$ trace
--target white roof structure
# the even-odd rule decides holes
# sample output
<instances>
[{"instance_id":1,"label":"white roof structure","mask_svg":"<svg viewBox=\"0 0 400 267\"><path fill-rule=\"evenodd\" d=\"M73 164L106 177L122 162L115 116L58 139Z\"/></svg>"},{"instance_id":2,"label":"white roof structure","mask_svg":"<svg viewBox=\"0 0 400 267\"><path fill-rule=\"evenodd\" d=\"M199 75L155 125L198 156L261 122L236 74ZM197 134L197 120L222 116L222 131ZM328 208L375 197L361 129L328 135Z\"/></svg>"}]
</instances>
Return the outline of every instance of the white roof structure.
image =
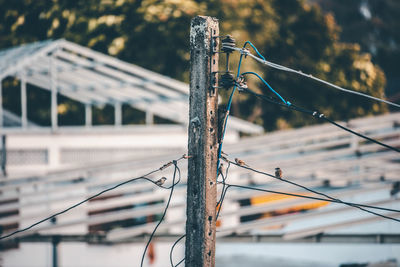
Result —
<instances>
[{"instance_id":1,"label":"white roof structure","mask_svg":"<svg viewBox=\"0 0 400 267\"><path fill-rule=\"evenodd\" d=\"M238 143L224 146L224 151L232 158L238 157L254 168L271 173L277 165L282 169L285 178L346 201L395 209L399 208L399 194L390 194L394 182L400 180L399 154L365 141L330 125L318 125L295 130L280 131L262 136L243 139ZM278 197L274 194L231 187L227 193L222 210L217 236L221 238L249 235L275 235L284 240L300 239L321 234L384 234L400 236L400 224L340 204L286 196ZM109 162L83 167L50 172L46 174L5 180L1 183L0 212L10 212L11 215L0 218L0 225L17 225L21 228L63 209L106 188L156 169L183 154L184 150L175 152L146 155L137 155L123 161ZM157 222L143 223L143 218L163 213L169 191L160 189L145 181L136 181L106 193L101 199L91 201L69 213L59 216L56 225L46 222L19 235L59 233L78 233L84 235L97 229L103 229L107 241L117 242L131 239L152 231ZM351 120L348 124L351 128L395 147L400 147L400 113L394 113L375 117ZM226 183L257 187L263 189L314 196L309 192L276 180L232 165ZM160 226L157 233L176 235L184 233L186 193L185 186L179 185L176 189L165 220ZM155 180L162 176L168 177L167 184L171 182L173 167L149 177ZM186 162L179 162L182 172L182 185L186 182ZM377 211L377 212L400 219L400 213ZM123 225L130 220L130 225Z\"/></svg>"},{"instance_id":2,"label":"white roof structure","mask_svg":"<svg viewBox=\"0 0 400 267\"><path fill-rule=\"evenodd\" d=\"M21 111L22 129L28 126L26 87L26 83L51 91L52 95L51 110L51 120L53 129L57 129L57 93L86 105L86 124L91 125L91 106L109 104L115 106L115 125L122 125L121 104L127 104L146 113L146 121L151 124L153 115L168 119L177 123L186 125L188 118L188 85L184 83L92 50L60 38L60 40L49 40L24 45L0 51L0 81L9 76L18 77L21 82ZM237 118L230 117L230 129L250 134L259 133L263 131L262 127L253 124Z\"/></svg>"}]
</instances>

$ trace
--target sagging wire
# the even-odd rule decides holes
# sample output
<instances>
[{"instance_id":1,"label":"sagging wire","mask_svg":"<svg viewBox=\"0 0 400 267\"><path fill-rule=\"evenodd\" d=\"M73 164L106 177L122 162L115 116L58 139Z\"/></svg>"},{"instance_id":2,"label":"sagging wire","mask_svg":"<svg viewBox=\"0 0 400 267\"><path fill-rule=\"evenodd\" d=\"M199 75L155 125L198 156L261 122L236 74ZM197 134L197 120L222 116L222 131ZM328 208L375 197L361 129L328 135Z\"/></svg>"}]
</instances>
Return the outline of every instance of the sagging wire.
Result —
<instances>
[{"instance_id":1,"label":"sagging wire","mask_svg":"<svg viewBox=\"0 0 400 267\"><path fill-rule=\"evenodd\" d=\"M271 91L275 94L287 105L291 105L290 101L287 101L268 84L261 76L254 72L248 72L240 73L243 56L246 57L250 53L246 46L249 45L253 48L258 55L265 60L264 56L260 53L256 47L249 41L245 41L245 42L241 50L236 77L236 81L233 79L233 88L228 100L226 111L223 122L222 129L221 127L222 132L219 146L218 150L217 169L217 179L220 173L223 179L222 184L223 185L220 198L217 204L218 209L216 218L218 218L221 210L224 198L229 187L230 186L226 187L226 182L227 174L230 166L229 162L225 177L220 170L222 166L221 162L223 141L226 131L227 122L229 116L233 98L236 89L241 89L244 84L240 82L244 75L251 74L257 76L262 82L268 86ZM228 64L229 55L232 51L237 50L233 37L227 36L228 37L222 40L222 46L221 50L227 54L226 70L228 74L229 69ZM231 84L228 80L232 77L226 75L223 80L224 84L228 89Z\"/></svg>"},{"instance_id":2,"label":"sagging wire","mask_svg":"<svg viewBox=\"0 0 400 267\"><path fill-rule=\"evenodd\" d=\"M316 77L310 74L303 73L302 71L289 68L266 60L263 56L258 53L257 53L260 57L254 56L256 55L251 54L249 50L242 48L233 48L233 50L238 51L241 55L245 55L250 57L263 64L282 71L294 73L316 81L324 84L341 91L352 94L361 96L390 105L395 107L400 108L400 104L399 104L386 100L376 97L363 93L356 91L344 88L329 82Z\"/></svg>"},{"instance_id":3,"label":"sagging wire","mask_svg":"<svg viewBox=\"0 0 400 267\"><path fill-rule=\"evenodd\" d=\"M364 204L348 202L343 202L345 201L339 202L334 200L323 198L304 195L298 194L279 191L270 190L256 187L241 185L235 184L231 184L227 183L230 187L235 188L247 189L262 192L284 195L296 197L309 199L328 202L341 204L346 203L356 206L368 208L375 209L400 213L400 210L393 209L381 207L378 207Z\"/></svg>"},{"instance_id":4,"label":"sagging wire","mask_svg":"<svg viewBox=\"0 0 400 267\"><path fill-rule=\"evenodd\" d=\"M266 60L265 58L258 50L250 41L246 41L244 44L244 45L249 44L255 51L259 56L260 57L264 60Z\"/></svg>"},{"instance_id":5,"label":"sagging wire","mask_svg":"<svg viewBox=\"0 0 400 267\"><path fill-rule=\"evenodd\" d=\"M221 157L223 140L226 132L226 127L229 116L233 98L233 96L237 88L236 84L234 84L233 87L232 91L229 97L226 110L226 118L223 123L222 129L222 133L220 142L218 150L217 171L219 169L220 165L220 159ZM228 47L223 41L222 47L224 47L221 49L225 49L226 53L229 54L231 50L226 50L228 49L232 49L236 48L231 44L233 43L229 43ZM238 67L237 72L236 79L238 79L240 75L240 71L243 58L242 54L239 59ZM246 47L246 43L243 47L244 48Z\"/></svg>"},{"instance_id":6,"label":"sagging wire","mask_svg":"<svg viewBox=\"0 0 400 267\"><path fill-rule=\"evenodd\" d=\"M386 219L393 220L400 223L400 220L395 218L374 212L367 209L366 208L376 209L388 211L399 212L400 214L400 210L391 209L380 207L371 206L360 204L343 201L337 198L332 197L326 194L312 189L302 185L280 177L252 168L247 165L242 165L232 161L229 162L237 166L265 176L271 177L281 181L301 188L315 194L323 196L324 198L318 199L320 200L332 202L346 205L352 207L360 209L360 210ZM238 187L237 185L233 185L228 183L227 185L231 187ZM294 196L300 196L299 194ZM246 187L249 188L251 187Z\"/></svg>"},{"instance_id":7,"label":"sagging wire","mask_svg":"<svg viewBox=\"0 0 400 267\"><path fill-rule=\"evenodd\" d=\"M170 192L168 200L161 218L153 230L145 247L144 251L142 255L141 261L141 265L139 266L143 267L144 260L149 244L150 246L151 241L155 234L155 233L159 226L162 222L167 212L173 193L175 187L179 182L181 178L181 173L176 160L174 160L173 163L174 167L174 171L173 176L172 185L166 189L170 189ZM175 180L177 172L178 172L178 180L175 184Z\"/></svg>"},{"instance_id":8,"label":"sagging wire","mask_svg":"<svg viewBox=\"0 0 400 267\"><path fill-rule=\"evenodd\" d=\"M374 143L396 152L400 153L400 149L397 148L384 143L355 131L348 128L335 122L327 117L322 113L315 111L309 110L295 105L291 103L288 105L274 99L265 95L256 93L253 91L247 88L241 88L241 92L246 92L255 96L258 98L271 103L293 110L304 113L310 115L315 118L318 119L325 121L339 128L357 136Z\"/></svg>"},{"instance_id":9,"label":"sagging wire","mask_svg":"<svg viewBox=\"0 0 400 267\"><path fill-rule=\"evenodd\" d=\"M245 72L240 75L246 75L250 74L255 76L259 78L275 95L277 95L282 102L287 105L290 106L291 104L290 102L285 100L282 96L273 89L260 75L254 72Z\"/></svg>"},{"instance_id":10,"label":"sagging wire","mask_svg":"<svg viewBox=\"0 0 400 267\"><path fill-rule=\"evenodd\" d=\"M222 205L226 195L228 188L229 190L230 185L227 185L225 181L227 179L230 167L231 166L229 160L225 157L228 155L224 154L227 155L221 157L228 165L225 171L220 168L219 169L218 171L222 178L222 182L218 182L224 185L222 189L220 198L218 202L217 203L217 207L216 222L218 219L221 211ZM175 241L171 248L170 253L170 261L171 267L176 267L180 265L185 259L185 257L181 260L175 265L173 263L172 257L174 248L179 242L181 240L185 237L186 237L186 234L184 234ZM222 162L220 166L221 168L222 164Z\"/></svg>"},{"instance_id":11,"label":"sagging wire","mask_svg":"<svg viewBox=\"0 0 400 267\"><path fill-rule=\"evenodd\" d=\"M228 163L226 170L224 175L222 169L220 172L222 178L222 182L220 182L223 186L221 191L221 195L219 200L217 203L217 211L216 220L218 219L222 206L225 196L227 189L228 191L229 186L226 186L226 180L228 176L229 170L231 165L229 161L228 162L226 157L223 157L224 161ZM222 163L219 165L222 166Z\"/></svg>"},{"instance_id":12,"label":"sagging wire","mask_svg":"<svg viewBox=\"0 0 400 267\"><path fill-rule=\"evenodd\" d=\"M352 130L346 127L339 124L328 118L323 114L317 111L313 111L309 110L291 104L291 102L287 101L278 93L258 74L254 72L245 72L240 75L244 75L251 74L257 76L274 94L278 96L283 103L279 103L271 98L265 96L254 92L248 89L247 85L242 82L245 86L240 86L240 83L236 82L240 91L246 91L258 97L273 103L276 104L311 115L315 118L321 119L332 124L333 125L355 135L382 146L397 152L400 152L400 150L396 148L378 141L374 139ZM269 62L265 60L265 59L251 43L249 43L253 46L257 53L262 59L258 58L253 55L246 49L231 48L234 50L241 52L241 56L248 55L259 60L263 60L265 62ZM278 65L274 63L270 63L273 67L288 71L295 71L283 66ZM324 81L314 77L311 75L305 75L311 78L311 77L324 82L328 83ZM299 71L302 75L305 73ZM357 91L353 93L358 93ZM380 100L379 98L375 100ZM333 84L329 84L333 86Z\"/></svg>"},{"instance_id":13,"label":"sagging wire","mask_svg":"<svg viewBox=\"0 0 400 267\"><path fill-rule=\"evenodd\" d=\"M237 88L237 86L234 80L232 81L233 77L229 71L229 56L231 52L235 49L235 41L232 37L228 35L222 41L222 45L221 49L226 55L226 71L221 77L221 84L223 88L230 88L232 85L233 87L232 91L229 97L225 115L222 123L224 123L220 129L222 132L219 142L217 164L217 180L220 173L223 180L223 187L219 201L217 203L218 211L216 217L218 219L226 192L229 187L225 188L225 182L230 166L229 162L225 175L219 171L221 167L221 161L223 140L225 136L227 123L230 112L231 107L234 94ZM179 241L183 239L187 235L183 235L176 240L171 249L170 254L170 259L171 267L175 267L181 264L185 259L184 257L180 262L173 266L172 254L174 248ZM243 46L244 50L248 44L253 48L260 57L264 58L254 45L250 41L246 41ZM236 78L237 81L239 79L241 66L244 54L241 54L239 61ZM223 36L215 36L215 38L220 38Z\"/></svg>"},{"instance_id":14,"label":"sagging wire","mask_svg":"<svg viewBox=\"0 0 400 267\"><path fill-rule=\"evenodd\" d=\"M225 120L224 118L223 124L221 128L222 133L218 149L217 166L217 175L218 177L219 168L220 168L222 152L223 140L225 136L227 123L230 113L230 111L234 94L237 88L237 84L234 80L233 83L233 88L228 100L226 111ZM223 40L222 41L222 48L221 48L226 54L227 52L227 57L228 57L230 53L236 49L233 37L227 36L230 37ZM242 61L245 54L241 53L239 60L236 77L236 81L240 78L240 73ZM254 45L249 41L246 41L243 46L242 50L246 49L246 46L249 44L256 52L260 57L264 58ZM223 190L221 194L224 192ZM225 42L223 41L226 40ZM227 64L228 66L228 61Z\"/></svg>"},{"instance_id":15,"label":"sagging wire","mask_svg":"<svg viewBox=\"0 0 400 267\"><path fill-rule=\"evenodd\" d=\"M172 257L173 255L173 251L175 247L180 241L181 240L186 237L186 234L183 235L176 240L172 246L170 252L170 261L171 267L175 267L182 263L184 259L183 259L178 263L175 265L174 265Z\"/></svg>"},{"instance_id":16,"label":"sagging wire","mask_svg":"<svg viewBox=\"0 0 400 267\"><path fill-rule=\"evenodd\" d=\"M138 177L133 178L101 191L100 192L85 199L63 210L45 218L26 227L15 231L0 237L0 241L1 240L8 238L19 233L27 231L40 224L46 221L50 220L75 208L105 193L113 190L119 187L132 182L139 180L144 180L150 182L159 187L164 189L168 189L173 188L176 184L173 183L170 187L166 187L158 183L160 181L154 181L146 176L148 176L160 171L170 166L173 162L177 162L189 156L184 155L177 159L167 163L162 166L143 175Z\"/></svg>"}]
</instances>

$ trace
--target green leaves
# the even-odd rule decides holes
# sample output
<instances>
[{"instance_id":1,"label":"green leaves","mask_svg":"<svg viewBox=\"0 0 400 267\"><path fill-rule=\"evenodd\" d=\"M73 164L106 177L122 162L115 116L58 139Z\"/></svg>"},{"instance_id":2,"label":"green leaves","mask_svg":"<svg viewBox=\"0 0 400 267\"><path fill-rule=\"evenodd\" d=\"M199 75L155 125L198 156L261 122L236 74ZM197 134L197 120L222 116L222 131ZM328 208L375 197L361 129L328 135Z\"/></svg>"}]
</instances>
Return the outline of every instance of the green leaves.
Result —
<instances>
[{"instance_id":1,"label":"green leaves","mask_svg":"<svg viewBox=\"0 0 400 267\"><path fill-rule=\"evenodd\" d=\"M220 20L220 34L231 34L236 38L238 47L250 39L267 59L314 75L350 89L357 90L381 97L385 86L385 77L382 71L373 64L369 55L360 52L359 45L339 43L339 29L332 15L323 14L318 6L309 4L301 0L253 0L219 1L169 0L165 1L149 0L78 0L74 1L64 0L7 1L0 0L0 48L8 47L39 40L64 38L77 43L180 80L188 82L189 58L189 27L191 18L198 14L214 16ZM254 71L260 73L270 84L276 90L291 102L329 114L335 119L345 120L357 116L379 113L387 110L384 106L359 97L346 95L297 76L265 68L247 58L243 65L242 71ZM236 95L233 105L233 114L257 123L262 123L266 129L297 127L315 122L298 114L263 103L244 95ZM258 81L250 79L249 84L253 90L266 92ZM108 115L99 112L98 120L107 122ZM237 67L238 54L232 57L232 69ZM42 108L40 102L35 103L33 99L30 105L37 109ZM72 109L73 103L69 103L66 109ZM222 97L226 98L228 94L221 92Z\"/></svg>"}]
</instances>

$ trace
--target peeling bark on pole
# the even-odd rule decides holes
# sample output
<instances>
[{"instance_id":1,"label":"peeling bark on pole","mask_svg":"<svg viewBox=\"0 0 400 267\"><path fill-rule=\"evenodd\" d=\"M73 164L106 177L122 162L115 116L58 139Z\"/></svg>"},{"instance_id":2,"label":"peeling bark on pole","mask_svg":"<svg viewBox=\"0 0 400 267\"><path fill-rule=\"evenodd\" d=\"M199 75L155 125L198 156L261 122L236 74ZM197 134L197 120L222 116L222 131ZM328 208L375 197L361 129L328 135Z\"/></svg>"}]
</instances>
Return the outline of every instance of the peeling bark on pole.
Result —
<instances>
[{"instance_id":1,"label":"peeling bark on pole","mask_svg":"<svg viewBox=\"0 0 400 267\"><path fill-rule=\"evenodd\" d=\"M217 75L212 73L218 71L218 53L211 53L217 46L219 39L211 36L219 36L218 20L210 17L198 16L191 21L190 40L191 66L190 73L190 98L188 154L194 157L189 159L188 168L187 205L186 240L185 265L193 267L215 266L216 211L217 191L216 187L218 135L217 118L218 98L217 81Z\"/></svg>"}]
</instances>

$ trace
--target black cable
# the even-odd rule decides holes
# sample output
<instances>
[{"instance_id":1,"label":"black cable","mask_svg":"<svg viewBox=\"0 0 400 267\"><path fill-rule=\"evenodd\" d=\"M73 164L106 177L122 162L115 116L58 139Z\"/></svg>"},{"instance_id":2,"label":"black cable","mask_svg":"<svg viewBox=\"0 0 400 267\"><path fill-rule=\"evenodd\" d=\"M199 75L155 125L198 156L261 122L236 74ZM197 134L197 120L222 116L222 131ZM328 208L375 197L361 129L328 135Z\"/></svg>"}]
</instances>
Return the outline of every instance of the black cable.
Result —
<instances>
[{"instance_id":1,"label":"black cable","mask_svg":"<svg viewBox=\"0 0 400 267\"><path fill-rule=\"evenodd\" d=\"M174 266L175 267L179 266L185 259L184 257L183 259Z\"/></svg>"},{"instance_id":2,"label":"black cable","mask_svg":"<svg viewBox=\"0 0 400 267\"><path fill-rule=\"evenodd\" d=\"M225 172L225 176L222 172L221 175L223 181L220 183L224 186L223 187L221 191L221 195L219 201L217 203L217 207L221 202L222 197L225 187L225 183L229 170L230 166L230 162L228 161L227 160L228 165L226 170Z\"/></svg>"},{"instance_id":3,"label":"black cable","mask_svg":"<svg viewBox=\"0 0 400 267\"><path fill-rule=\"evenodd\" d=\"M232 48L233 50L240 51L241 55L244 55L252 57L252 58L261 63L276 69L283 71L294 73L314 80L334 88L342 91L345 92L357 95L371 99L388 104L389 105L394 106L400 108L400 105L386 100L356 91L347 89L334 84L313 76L314 75L303 73L303 72L299 70L295 70L278 64L265 60L265 59L261 54L257 52L257 53L261 58L251 54L248 50L241 49L239 48Z\"/></svg>"},{"instance_id":4,"label":"black cable","mask_svg":"<svg viewBox=\"0 0 400 267\"><path fill-rule=\"evenodd\" d=\"M256 93L253 91L247 88L240 88L240 91L244 91L249 93L261 99L277 105L282 106L286 108L294 110L313 116L314 118L321 119L332 124L333 125L342 129L357 136L365 139L369 141L377 144L399 153L400 153L400 149L391 146L383 143L374 139L357 132L354 131L346 127L341 125L326 117L325 115L318 112L305 109L301 107L299 107L293 104L288 105L281 102L276 101L274 98L266 96L266 95Z\"/></svg>"},{"instance_id":5,"label":"black cable","mask_svg":"<svg viewBox=\"0 0 400 267\"><path fill-rule=\"evenodd\" d=\"M223 188L221 192L220 200L217 203L218 211L216 216L216 220L218 219L221 209L223 201L225 197L226 191L227 191L229 187L228 185L225 189L226 184L225 182L228 176L229 171L230 167L230 163L231 162L227 161L228 165L226 171L225 170L225 175L222 173L221 173ZM171 267L176 267L180 265L185 259L184 257L180 262L175 265L173 263L172 256L174 248L180 240L184 238L186 235L187 234L183 235L179 238L179 239L175 241L170 251L170 259ZM219 204L219 208L218 206Z\"/></svg>"},{"instance_id":6,"label":"black cable","mask_svg":"<svg viewBox=\"0 0 400 267\"><path fill-rule=\"evenodd\" d=\"M231 163L225 156L224 159L228 164L225 174L225 176L222 175L223 181L221 182L223 185L223 187L221 191L221 195L219 201L217 202L218 212L217 210L216 220L218 219L223 203L226 193L229 187L230 186L226 186L226 180L228 177L229 170L231 165Z\"/></svg>"},{"instance_id":7,"label":"black cable","mask_svg":"<svg viewBox=\"0 0 400 267\"><path fill-rule=\"evenodd\" d=\"M31 225L25 228L17 230L7 235L3 236L0 237L0 240L10 237L18 233L26 231L46 221L56 217L57 216L67 212L79 206L84 203L89 201L107 192L115 189L121 186L134 181L139 180L141 179L146 180L162 188L168 189L168 188L161 186L157 185L156 182L146 177L165 168L164 166L167 166L168 163L162 167L152 171L142 176L134 178L131 179L118 184L110 188L108 188L80 202L64 210L54 214ZM179 158L177 161L181 160L183 157Z\"/></svg>"},{"instance_id":8,"label":"black cable","mask_svg":"<svg viewBox=\"0 0 400 267\"><path fill-rule=\"evenodd\" d=\"M216 217L216 221L217 220L220 214L220 213L222 206L226 193L230 186L224 182L224 186L223 190L221 194L221 197L217 213Z\"/></svg>"},{"instance_id":9,"label":"black cable","mask_svg":"<svg viewBox=\"0 0 400 267\"><path fill-rule=\"evenodd\" d=\"M236 163L231 161L231 163L236 165L242 168L247 169L260 174L274 178L279 180L296 186L304 189L315 194L321 195L329 199L320 199L324 201L329 201L346 205L357 208L365 212L378 216L395 221L400 222L400 220L398 219L387 216L368 210L362 207L366 207L376 209L389 211L400 212L400 210L388 209L384 208L365 205L348 202L343 201L337 198L335 198L321 192L316 191L307 187L285 179L284 178L280 178L268 173L253 169L253 168L246 166L242 166Z\"/></svg>"},{"instance_id":10,"label":"black cable","mask_svg":"<svg viewBox=\"0 0 400 267\"><path fill-rule=\"evenodd\" d=\"M354 206L356 206L368 208L381 210L395 212L400 212L400 210L393 209L381 207L372 206L370 205L347 202L346 202L336 199L328 199L310 196L300 195L301 194L290 193L278 191L269 190L260 188L241 185L225 183L226 187L225 193L223 197L224 198L228 188L233 187L263 192L277 194L290 196L303 198L321 201L323 201L342 204L350 204ZM398 221L397 219L383 215L379 214L375 214L378 216ZM171 266L176 267L180 264L186 259L184 258L176 265ZM185 236L185 235L176 241L176 243ZM239 165L238 165L240 167L244 167ZM236 165L238 164L233 163Z\"/></svg>"},{"instance_id":11,"label":"black cable","mask_svg":"<svg viewBox=\"0 0 400 267\"><path fill-rule=\"evenodd\" d=\"M171 189L169 197L165 208L161 218L154 229L150 236L148 241L145 247L145 249L142 255L141 262L141 267L143 266L144 260L146 253L148 247L157 229L162 222L165 216L169 206L173 193L175 187L177 183L175 183L175 180L177 171L178 169L179 176L178 181L180 181L180 170L178 166L177 167L177 162L175 159L173 162L175 168L174 169L173 179L172 184L169 188Z\"/></svg>"},{"instance_id":12,"label":"black cable","mask_svg":"<svg viewBox=\"0 0 400 267\"><path fill-rule=\"evenodd\" d=\"M173 251L175 247L179 242L181 240L185 237L186 237L186 234L183 235L175 241L171 248L170 253L170 259L171 267L174 267L179 265L181 263L179 263L176 265L173 264L173 258L172 260ZM182 263L182 260L181 261Z\"/></svg>"},{"instance_id":13,"label":"black cable","mask_svg":"<svg viewBox=\"0 0 400 267\"><path fill-rule=\"evenodd\" d=\"M395 151L400 153L400 149L398 149L389 145L382 143L378 141L367 136L365 136L361 134L343 126L324 116L323 115L322 119L342 129L360 137L372 142L378 144L387 148Z\"/></svg>"},{"instance_id":14,"label":"black cable","mask_svg":"<svg viewBox=\"0 0 400 267\"><path fill-rule=\"evenodd\" d=\"M180 168L176 166L177 167L178 175L178 179L176 183L172 185L174 186L178 184L179 184L179 183L181 180L181 173ZM176 164L175 161L174 164ZM170 186L169 188L171 188Z\"/></svg>"},{"instance_id":15,"label":"black cable","mask_svg":"<svg viewBox=\"0 0 400 267\"><path fill-rule=\"evenodd\" d=\"M297 197L310 199L314 200L325 201L335 203L339 203L341 204L343 202L338 202L334 200L316 197L303 195L278 191L269 190L260 188L247 186L232 184L226 184L231 187L235 187L245 189L270 193ZM369 208L382 210L394 212L400 212L400 210L398 210L387 208L373 206L362 204L355 203L351 203L352 204L357 206ZM350 203L349 201L344 203Z\"/></svg>"}]
</instances>

